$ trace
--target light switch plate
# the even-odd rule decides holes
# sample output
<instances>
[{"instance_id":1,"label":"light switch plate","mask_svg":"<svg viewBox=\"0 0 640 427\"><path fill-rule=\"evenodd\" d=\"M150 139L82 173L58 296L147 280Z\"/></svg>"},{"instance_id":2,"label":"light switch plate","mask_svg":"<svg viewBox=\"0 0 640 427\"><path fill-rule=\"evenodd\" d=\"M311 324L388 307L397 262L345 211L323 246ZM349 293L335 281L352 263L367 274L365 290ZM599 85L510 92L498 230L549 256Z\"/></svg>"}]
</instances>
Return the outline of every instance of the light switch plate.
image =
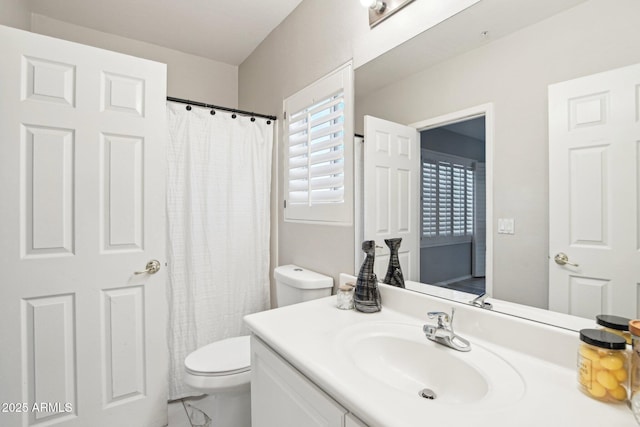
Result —
<instances>
[{"instance_id":1,"label":"light switch plate","mask_svg":"<svg viewBox=\"0 0 640 427\"><path fill-rule=\"evenodd\" d=\"M515 222L513 218L499 218L498 221L498 234L515 234Z\"/></svg>"}]
</instances>

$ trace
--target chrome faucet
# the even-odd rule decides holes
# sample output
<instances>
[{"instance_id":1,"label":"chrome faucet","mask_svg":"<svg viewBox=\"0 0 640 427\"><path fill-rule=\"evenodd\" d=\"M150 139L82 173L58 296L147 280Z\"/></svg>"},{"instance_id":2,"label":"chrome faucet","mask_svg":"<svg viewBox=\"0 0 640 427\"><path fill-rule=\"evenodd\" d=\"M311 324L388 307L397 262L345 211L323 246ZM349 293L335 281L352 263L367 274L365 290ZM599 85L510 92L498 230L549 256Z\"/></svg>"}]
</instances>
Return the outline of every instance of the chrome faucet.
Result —
<instances>
[{"instance_id":1,"label":"chrome faucet","mask_svg":"<svg viewBox=\"0 0 640 427\"><path fill-rule=\"evenodd\" d=\"M425 324L423 328L425 335L428 339L456 350L466 352L471 350L471 346L469 341L455 334L453 327L453 320L455 309L452 308L451 315L443 312L429 312L428 315L429 319L437 318L437 325Z\"/></svg>"},{"instance_id":2,"label":"chrome faucet","mask_svg":"<svg viewBox=\"0 0 640 427\"><path fill-rule=\"evenodd\" d=\"M469 301L469 304L482 308L488 309L492 309L492 304L488 302L484 302L488 296L489 295L484 292L483 293L479 295L475 298L473 300Z\"/></svg>"}]
</instances>

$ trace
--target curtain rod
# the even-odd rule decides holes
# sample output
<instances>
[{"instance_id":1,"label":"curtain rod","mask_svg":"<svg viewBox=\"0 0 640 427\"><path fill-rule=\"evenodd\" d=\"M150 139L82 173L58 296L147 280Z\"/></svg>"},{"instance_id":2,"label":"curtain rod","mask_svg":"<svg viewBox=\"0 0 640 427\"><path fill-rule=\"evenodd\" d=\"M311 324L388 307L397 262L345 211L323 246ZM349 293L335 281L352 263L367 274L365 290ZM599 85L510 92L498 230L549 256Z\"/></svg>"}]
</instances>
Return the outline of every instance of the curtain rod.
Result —
<instances>
[{"instance_id":1,"label":"curtain rod","mask_svg":"<svg viewBox=\"0 0 640 427\"><path fill-rule=\"evenodd\" d=\"M194 101L177 98L168 96L167 101L177 102L179 103L207 108L235 113L251 117L258 117L267 119L275 121L278 118L275 116L256 113L225 107ZM269 122L266 124L270 124Z\"/></svg>"}]
</instances>

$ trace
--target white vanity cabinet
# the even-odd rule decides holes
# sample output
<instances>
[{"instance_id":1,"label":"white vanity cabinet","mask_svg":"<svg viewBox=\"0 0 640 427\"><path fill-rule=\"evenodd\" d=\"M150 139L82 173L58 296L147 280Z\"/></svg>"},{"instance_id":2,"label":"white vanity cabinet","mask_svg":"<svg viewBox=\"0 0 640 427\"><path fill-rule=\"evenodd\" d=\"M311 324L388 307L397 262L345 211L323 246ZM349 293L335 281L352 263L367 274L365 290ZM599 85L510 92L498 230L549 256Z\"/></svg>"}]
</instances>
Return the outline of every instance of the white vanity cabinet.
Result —
<instances>
[{"instance_id":1,"label":"white vanity cabinet","mask_svg":"<svg viewBox=\"0 0 640 427\"><path fill-rule=\"evenodd\" d=\"M252 368L251 385L252 427L278 427L299 426L312 427L316 426L333 427L352 426L357 427L364 426L352 417L345 419L349 412L331 398L255 336L251 336L251 364Z\"/></svg>"},{"instance_id":2,"label":"white vanity cabinet","mask_svg":"<svg viewBox=\"0 0 640 427\"><path fill-rule=\"evenodd\" d=\"M606 405L591 399L576 388L575 355L579 339L577 332L433 297L379 283L384 308L380 312L365 314L352 310L338 310L334 296L291 305L246 316L245 321L252 332L252 421L254 427L313 427L317 426L366 427L355 415L370 426L401 427L423 427L427 425L444 425L452 427L525 427L579 425L594 427L628 427L636 423L627 405ZM451 312L452 307L456 309L457 331L472 342L471 352L459 352L427 340L423 335L424 313L431 311ZM419 398L417 390L426 386L435 387L439 398L434 401Z\"/></svg>"}]
</instances>

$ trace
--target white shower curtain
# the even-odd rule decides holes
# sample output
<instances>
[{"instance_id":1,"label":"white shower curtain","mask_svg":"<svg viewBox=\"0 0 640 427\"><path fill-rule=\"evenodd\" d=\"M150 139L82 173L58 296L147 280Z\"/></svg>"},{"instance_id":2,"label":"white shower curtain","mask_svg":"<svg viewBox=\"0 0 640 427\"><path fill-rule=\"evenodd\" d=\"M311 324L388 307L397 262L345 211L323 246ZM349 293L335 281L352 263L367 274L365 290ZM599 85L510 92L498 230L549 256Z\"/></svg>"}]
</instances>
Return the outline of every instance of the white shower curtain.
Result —
<instances>
[{"instance_id":1,"label":"white shower curtain","mask_svg":"<svg viewBox=\"0 0 640 427\"><path fill-rule=\"evenodd\" d=\"M214 341L247 333L242 316L269 308L269 257L271 164L274 123L258 118L253 122L247 117L238 115L234 120L230 113L218 112L213 116L210 109L194 107L188 112L183 104L167 102L169 136L168 149L167 209L168 233L168 275L170 375L169 396L171 400L197 394L183 384L184 359L192 351Z\"/></svg>"}]
</instances>

